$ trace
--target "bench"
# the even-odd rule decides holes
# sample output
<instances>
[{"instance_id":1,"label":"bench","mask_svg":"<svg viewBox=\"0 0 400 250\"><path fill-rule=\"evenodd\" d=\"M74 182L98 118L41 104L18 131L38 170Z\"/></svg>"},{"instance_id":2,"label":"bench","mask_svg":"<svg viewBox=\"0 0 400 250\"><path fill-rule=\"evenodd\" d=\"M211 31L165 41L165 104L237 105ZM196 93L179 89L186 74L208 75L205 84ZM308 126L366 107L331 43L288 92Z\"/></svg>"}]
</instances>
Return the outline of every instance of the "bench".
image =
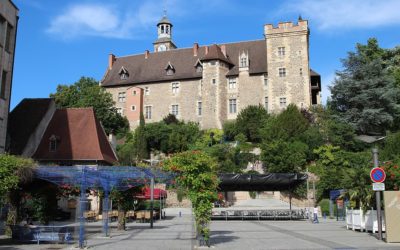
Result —
<instances>
[{"instance_id":1,"label":"bench","mask_svg":"<svg viewBox=\"0 0 400 250\"><path fill-rule=\"evenodd\" d=\"M22 242L36 242L38 245L41 242L51 242L64 243L71 244L73 239L73 234L74 228L65 226L41 226L27 225L23 226L17 225L11 225L12 235L12 239Z\"/></svg>"}]
</instances>

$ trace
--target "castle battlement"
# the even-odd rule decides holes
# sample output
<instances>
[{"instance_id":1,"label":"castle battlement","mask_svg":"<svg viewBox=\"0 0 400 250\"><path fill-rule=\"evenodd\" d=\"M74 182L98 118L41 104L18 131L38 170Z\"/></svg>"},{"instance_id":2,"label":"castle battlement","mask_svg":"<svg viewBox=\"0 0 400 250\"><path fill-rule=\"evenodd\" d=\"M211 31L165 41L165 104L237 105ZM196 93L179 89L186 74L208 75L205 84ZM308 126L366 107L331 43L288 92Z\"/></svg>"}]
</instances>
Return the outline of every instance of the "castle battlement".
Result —
<instances>
[{"instance_id":1,"label":"castle battlement","mask_svg":"<svg viewBox=\"0 0 400 250\"><path fill-rule=\"evenodd\" d=\"M306 20L299 20L297 24L294 23L290 21L286 22L279 22L277 27L272 24L266 24L264 27L264 33L265 35L276 34L291 32L297 32L308 31L308 21Z\"/></svg>"}]
</instances>

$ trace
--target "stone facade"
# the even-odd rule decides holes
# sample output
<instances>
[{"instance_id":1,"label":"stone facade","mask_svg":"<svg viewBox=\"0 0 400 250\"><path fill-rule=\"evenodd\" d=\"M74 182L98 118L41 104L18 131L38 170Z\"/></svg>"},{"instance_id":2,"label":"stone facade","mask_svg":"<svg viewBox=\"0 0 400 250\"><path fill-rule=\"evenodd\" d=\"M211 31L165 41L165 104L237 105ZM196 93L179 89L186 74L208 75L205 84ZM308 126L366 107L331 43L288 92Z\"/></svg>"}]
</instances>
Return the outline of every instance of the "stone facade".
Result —
<instances>
[{"instance_id":1,"label":"stone facade","mask_svg":"<svg viewBox=\"0 0 400 250\"><path fill-rule=\"evenodd\" d=\"M11 93L12 78L13 72L14 58L15 42L18 19L18 8L9 0L2 0L0 6L0 87L0 153L4 153L6 145L7 127Z\"/></svg>"},{"instance_id":2,"label":"stone facade","mask_svg":"<svg viewBox=\"0 0 400 250\"><path fill-rule=\"evenodd\" d=\"M226 120L235 119L240 111L250 105L262 105L270 112L279 112L292 102L299 107L306 108L314 104L319 104L320 82L320 76L316 73L311 77L309 62L309 39L308 22L304 20L299 20L297 25L291 22L279 23L278 27L269 24L264 27L265 39L261 40L199 47L196 42L192 50L167 47L165 51L156 51L152 53L146 51L144 55L117 58L110 54L109 66L104 78L100 83L108 92L112 94L117 107L123 115L127 116L132 129L139 124L138 116L132 116L131 112L140 112L140 109L132 110L129 106L129 89L134 87L143 91L143 102L141 106L145 116L146 122L155 122L161 120L170 113L177 114L177 118L187 121L198 122L203 129L214 128L221 128ZM166 19L158 24L159 41L163 43L171 43L172 24ZM165 25L166 22L169 26L168 42L160 35L160 25ZM119 80L116 71L126 70L132 74L128 80ZM156 68L160 59L165 61L162 69L156 69L149 67L150 61ZM155 77L161 70L165 70L166 75ZM178 65L185 60L193 65ZM122 93L126 93L126 98L121 98ZM150 60L153 58L160 58L156 61ZM254 49L258 44L263 46ZM144 71L149 71L147 76ZM172 79L168 80L170 75Z\"/></svg>"}]
</instances>

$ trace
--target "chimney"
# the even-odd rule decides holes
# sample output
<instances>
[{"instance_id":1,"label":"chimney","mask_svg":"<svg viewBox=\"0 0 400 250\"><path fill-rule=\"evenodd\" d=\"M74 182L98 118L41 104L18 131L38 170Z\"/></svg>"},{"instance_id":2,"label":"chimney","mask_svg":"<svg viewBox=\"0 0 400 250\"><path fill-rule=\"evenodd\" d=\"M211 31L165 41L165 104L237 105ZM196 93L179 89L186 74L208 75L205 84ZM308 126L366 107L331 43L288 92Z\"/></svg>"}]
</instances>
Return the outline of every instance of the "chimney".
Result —
<instances>
[{"instance_id":1,"label":"chimney","mask_svg":"<svg viewBox=\"0 0 400 250\"><path fill-rule=\"evenodd\" d=\"M221 45L220 47L222 52L226 58L227 55L226 54L226 46L225 45Z\"/></svg>"},{"instance_id":2,"label":"chimney","mask_svg":"<svg viewBox=\"0 0 400 250\"><path fill-rule=\"evenodd\" d=\"M109 70L111 70L114 63L116 59L115 55L111 53L110 55L109 53L109 67L108 65Z\"/></svg>"},{"instance_id":3,"label":"chimney","mask_svg":"<svg viewBox=\"0 0 400 250\"><path fill-rule=\"evenodd\" d=\"M145 53L145 59L148 59L149 55L149 50L146 50Z\"/></svg>"},{"instance_id":4,"label":"chimney","mask_svg":"<svg viewBox=\"0 0 400 250\"><path fill-rule=\"evenodd\" d=\"M205 54L207 55L209 51L209 47L207 46L205 46Z\"/></svg>"},{"instance_id":5,"label":"chimney","mask_svg":"<svg viewBox=\"0 0 400 250\"><path fill-rule=\"evenodd\" d=\"M110 144L114 151L116 151L117 141L116 136L114 134L110 133L109 136L108 140Z\"/></svg>"},{"instance_id":6,"label":"chimney","mask_svg":"<svg viewBox=\"0 0 400 250\"><path fill-rule=\"evenodd\" d=\"M198 54L198 50L199 46L198 43L194 43L193 48L193 56L197 56Z\"/></svg>"}]
</instances>

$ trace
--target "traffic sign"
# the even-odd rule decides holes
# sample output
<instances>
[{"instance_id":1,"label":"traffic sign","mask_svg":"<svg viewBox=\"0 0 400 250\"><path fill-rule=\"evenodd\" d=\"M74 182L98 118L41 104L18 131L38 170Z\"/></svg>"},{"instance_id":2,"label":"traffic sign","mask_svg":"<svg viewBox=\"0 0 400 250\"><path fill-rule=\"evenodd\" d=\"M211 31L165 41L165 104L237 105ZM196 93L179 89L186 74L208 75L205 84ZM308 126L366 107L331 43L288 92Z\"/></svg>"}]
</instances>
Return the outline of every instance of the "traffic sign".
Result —
<instances>
[{"instance_id":1,"label":"traffic sign","mask_svg":"<svg viewBox=\"0 0 400 250\"><path fill-rule=\"evenodd\" d=\"M376 167L372 169L370 173L371 180L374 182L376 182L380 183L385 181L386 175L385 171L382 168Z\"/></svg>"},{"instance_id":2,"label":"traffic sign","mask_svg":"<svg viewBox=\"0 0 400 250\"><path fill-rule=\"evenodd\" d=\"M385 191L385 184L383 183L373 183L373 191Z\"/></svg>"}]
</instances>

